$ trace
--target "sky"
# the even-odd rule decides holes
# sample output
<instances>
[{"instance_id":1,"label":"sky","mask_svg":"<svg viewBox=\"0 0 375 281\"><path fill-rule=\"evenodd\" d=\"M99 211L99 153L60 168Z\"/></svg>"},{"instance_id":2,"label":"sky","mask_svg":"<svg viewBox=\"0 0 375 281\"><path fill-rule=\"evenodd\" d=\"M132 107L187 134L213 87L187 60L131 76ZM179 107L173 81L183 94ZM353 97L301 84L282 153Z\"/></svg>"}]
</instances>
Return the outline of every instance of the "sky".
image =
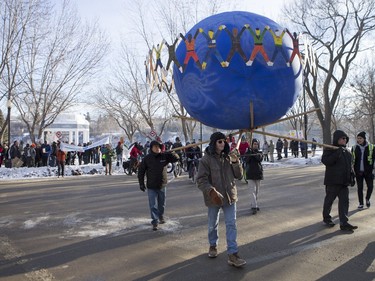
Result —
<instances>
[{"instance_id":1,"label":"sky","mask_svg":"<svg viewBox=\"0 0 375 281\"><path fill-rule=\"evenodd\" d=\"M71 0L72 4L76 5L79 14L82 18L90 21L93 20L98 20L99 25L109 34L112 41L117 42L121 40L123 34L128 34L129 28L132 24L131 20L127 12L132 8L133 0ZM247 0L237 0L235 1L231 0L228 6L229 11L234 8L233 3L236 3L235 9L240 10L247 11L265 16L275 21L282 20L282 16L280 16L280 10L284 3L290 3L294 0L265 0L261 1ZM227 4L223 1L223 6ZM137 0L141 2L145 0Z\"/></svg>"}]
</instances>

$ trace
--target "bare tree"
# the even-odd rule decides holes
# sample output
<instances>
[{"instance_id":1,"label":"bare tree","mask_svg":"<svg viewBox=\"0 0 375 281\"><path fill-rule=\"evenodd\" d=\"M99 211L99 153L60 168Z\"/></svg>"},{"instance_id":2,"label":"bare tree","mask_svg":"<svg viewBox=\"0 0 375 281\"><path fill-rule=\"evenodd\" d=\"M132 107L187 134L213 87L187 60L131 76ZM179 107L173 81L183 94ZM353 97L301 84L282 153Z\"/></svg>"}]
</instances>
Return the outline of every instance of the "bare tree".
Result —
<instances>
[{"instance_id":1,"label":"bare tree","mask_svg":"<svg viewBox=\"0 0 375 281\"><path fill-rule=\"evenodd\" d=\"M8 131L8 135L10 135L10 130L6 128L10 120L11 106L15 92L14 90L19 82L16 78L18 74L20 66L20 60L22 53L22 51L27 39L26 33L29 28L34 25L43 12L43 7L40 0L28 1L4 0L0 2L0 48L1 53L0 66L0 91L1 93L0 100L7 99L8 101L8 111L6 119L1 123L0 134L2 139L6 129Z\"/></svg>"},{"instance_id":2,"label":"bare tree","mask_svg":"<svg viewBox=\"0 0 375 281\"><path fill-rule=\"evenodd\" d=\"M128 96L125 89L122 89L117 86L111 86L106 90L101 90L94 98L96 106L103 111L109 116L115 120L116 124L124 131L127 138L132 142L134 135L139 129L139 119L135 104L127 99Z\"/></svg>"},{"instance_id":3,"label":"bare tree","mask_svg":"<svg viewBox=\"0 0 375 281\"><path fill-rule=\"evenodd\" d=\"M294 118L289 119L289 122L293 130L300 131L298 130L304 131L305 129L305 115L299 115L303 113L307 110L309 110L310 104L311 103L307 98L302 95L300 95L293 106L285 116L290 117L295 116ZM307 130L306 134L308 135L314 123L310 120L310 122L307 122ZM308 115L306 121L310 119ZM306 109L304 105L304 104L306 101Z\"/></svg>"},{"instance_id":4,"label":"bare tree","mask_svg":"<svg viewBox=\"0 0 375 281\"><path fill-rule=\"evenodd\" d=\"M315 47L317 57L316 64L318 71L307 79L306 90L315 107L322 109L317 114L323 133L323 140L326 144L331 142L331 129L334 110L340 96L341 91L348 77L349 72L354 61L359 53L366 50L365 43L365 39L375 30L375 4L374 0L340 0L336 1L316 0L298 0L284 8L284 13L300 31L308 35L312 40Z\"/></svg>"},{"instance_id":5,"label":"bare tree","mask_svg":"<svg viewBox=\"0 0 375 281\"><path fill-rule=\"evenodd\" d=\"M165 126L170 120L172 115L168 108L168 102L166 105L166 100L165 93L159 92L153 92L149 90L145 77L136 55L125 45L123 45L121 54L118 61L120 62L114 69L113 80L109 85L106 92L100 95L95 98L105 111L113 117L126 134L131 142L136 130L145 136L148 136L151 130L155 131L159 136L163 133ZM155 123L156 120L161 120L161 122Z\"/></svg>"},{"instance_id":6,"label":"bare tree","mask_svg":"<svg viewBox=\"0 0 375 281\"><path fill-rule=\"evenodd\" d=\"M20 114L21 119L25 124L32 140L40 139L44 130L53 123L58 115L76 103L80 91L94 74L107 49L106 39L96 25L85 25L81 23L77 14L71 7L69 1L64 1L60 7L48 7L49 12L38 18L37 24L31 27L27 32L28 39L22 54L22 65L17 77L21 83L15 90L14 103Z\"/></svg>"},{"instance_id":7,"label":"bare tree","mask_svg":"<svg viewBox=\"0 0 375 281\"><path fill-rule=\"evenodd\" d=\"M373 141L375 140L375 65L373 61L367 62L362 63L358 71L354 76L351 85L354 90L354 94L355 96L352 100L353 104L355 105L353 115L356 116L355 120L361 120L361 127L354 127L358 130L365 130L365 132L367 127L370 134L370 140Z\"/></svg>"}]
</instances>

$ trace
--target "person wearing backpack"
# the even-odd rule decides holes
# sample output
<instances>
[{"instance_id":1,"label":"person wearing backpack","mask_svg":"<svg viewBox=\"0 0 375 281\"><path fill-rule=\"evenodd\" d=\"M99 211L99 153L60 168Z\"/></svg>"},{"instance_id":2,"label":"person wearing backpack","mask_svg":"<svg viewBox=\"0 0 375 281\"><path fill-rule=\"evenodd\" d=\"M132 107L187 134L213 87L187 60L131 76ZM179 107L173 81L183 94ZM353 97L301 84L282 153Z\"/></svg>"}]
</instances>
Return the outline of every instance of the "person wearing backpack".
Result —
<instances>
[{"instance_id":1,"label":"person wearing backpack","mask_svg":"<svg viewBox=\"0 0 375 281\"><path fill-rule=\"evenodd\" d=\"M370 200L373 189L373 180L374 178L373 173L375 152L374 149L374 145L366 141L366 132L360 132L357 136L357 144L352 147L352 161L356 179L357 187L358 198L359 202L358 209L361 210L364 208L364 196L363 198L364 180L367 186L366 198L366 206L369 208L371 204Z\"/></svg>"}]
</instances>

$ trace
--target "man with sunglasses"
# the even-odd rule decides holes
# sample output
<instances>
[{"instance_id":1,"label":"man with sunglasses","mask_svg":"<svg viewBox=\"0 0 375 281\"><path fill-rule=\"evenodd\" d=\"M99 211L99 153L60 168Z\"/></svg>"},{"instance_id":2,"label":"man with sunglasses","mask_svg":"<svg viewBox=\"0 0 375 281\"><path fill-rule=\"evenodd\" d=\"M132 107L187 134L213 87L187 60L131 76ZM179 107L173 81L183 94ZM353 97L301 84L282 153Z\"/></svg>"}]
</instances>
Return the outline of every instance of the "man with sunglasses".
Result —
<instances>
[{"instance_id":1,"label":"man with sunglasses","mask_svg":"<svg viewBox=\"0 0 375 281\"><path fill-rule=\"evenodd\" d=\"M245 266L246 261L238 256L236 218L236 212L237 192L235 180L242 178L242 167L239 161L238 156L235 150L230 153L230 149L229 145L226 141L226 136L220 132L216 132L211 135L209 146L205 149L205 154L202 158L198 169L197 182L198 187L203 193L205 204L208 208L208 238L210 246L208 255L211 259L217 257L218 253L217 249L219 237L218 234L218 229L220 210L223 209L226 228L226 236L228 259L228 264L237 267Z\"/></svg>"},{"instance_id":2,"label":"man with sunglasses","mask_svg":"<svg viewBox=\"0 0 375 281\"><path fill-rule=\"evenodd\" d=\"M333 146L337 146L337 149L328 148L324 149L321 161L326 167L324 182L326 193L323 208L323 221L327 226L332 227L335 225L330 215L333 202L338 196L338 208L340 224L340 229L344 231L352 231L359 228L348 223L349 195L349 191L348 187L351 183L352 161L352 156L350 151L345 147L349 140L347 134L340 130L336 130L333 135Z\"/></svg>"}]
</instances>

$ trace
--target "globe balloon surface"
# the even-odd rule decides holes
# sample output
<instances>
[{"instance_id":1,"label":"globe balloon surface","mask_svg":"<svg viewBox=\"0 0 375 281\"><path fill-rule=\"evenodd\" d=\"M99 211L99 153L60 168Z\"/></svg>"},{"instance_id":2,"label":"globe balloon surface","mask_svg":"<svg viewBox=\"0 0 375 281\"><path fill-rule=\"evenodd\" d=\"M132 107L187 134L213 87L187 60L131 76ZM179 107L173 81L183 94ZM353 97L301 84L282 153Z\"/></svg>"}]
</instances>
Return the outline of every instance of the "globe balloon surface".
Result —
<instances>
[{"instance_id":1,"label":"globe balloon surface","mask_svg":"<svg viewBox=\"0 0 375 281\"><path fill-rule=\"evenodd\" d=\"M299 56L295 56L292 62L290 62L293 46L292 36L286 32L282 35L284 28L268 18L253 13L236 11L238 12L227 12L211 16L203 20L190 29L183 37L187 40L190 34L195 41L194 52L182 39L176 50L176 56L181 65L179 69L175 64L173 74L176 91L180 101L190 115L207 126L223 129L250 129L252 124L256 127L275 122L291 108L301 91L302 67ZM240 38L239 43L240 48L231 50L236 42L230 34L235 34ZM277 49L274 38L270 30L277 36L282 36ZM259 28L259 36L255 38L251 33L250 28L255 33ZM209 34L210 29L215 36L208 38L203 34ZM262 32L264 31L262 45L258 43ZM249 60L252 53L256 53L251 62ZM251 102L253 107L252 115L250 107ZM233 56L229 57L232 51Z\"/></svg>"}]
</instances>

